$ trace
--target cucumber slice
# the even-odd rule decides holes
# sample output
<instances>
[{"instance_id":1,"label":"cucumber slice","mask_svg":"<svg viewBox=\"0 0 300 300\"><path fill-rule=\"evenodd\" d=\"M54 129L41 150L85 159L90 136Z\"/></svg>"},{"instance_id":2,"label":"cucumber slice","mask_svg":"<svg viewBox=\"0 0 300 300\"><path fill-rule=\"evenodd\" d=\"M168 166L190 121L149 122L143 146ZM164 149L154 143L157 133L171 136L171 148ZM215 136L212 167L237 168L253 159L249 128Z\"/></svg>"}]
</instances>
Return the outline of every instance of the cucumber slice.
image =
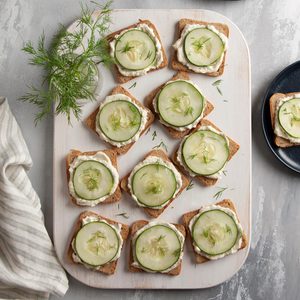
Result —
<instances>
[{"instance_id":1,"label":"cucumber slice","mask_svg":"<svg viewBox=\"0 0 300 300\"><path fill-rule=\"evenodd\" d=\"M225 50L225 47L223 42L219 35L207 28L196 28L198 29L191 30L186 36L184 40L184 52L188 61L195 66L204 67L212 65L218 60L219 60L221 56Z\"/></svg>"},{"instance_id":2,"label":"cucumber slice","mask_svg":"<svg viewBox=\"0 0 300 300\"><path fill-rule=\"evenodd\" d=\"M130 140L138 131L140 127L142 117L137 107L132 103L128 101L124 100L117 100L108 103L103 106L100 111L98 120L100 128L104 135L110 140L118 142L122 142Z\"/></svg>"},{"instance_id":3,"label":"cucumber slice","mask_svg":"<svg viewBox=\"0 0 300 300\"><path fill-rule=\"evenodd\" d=\"M122 67L128 70L143 70L150 66L154 61L156 57L156 48L155 43L151 37L145 32L136 28L131 30L127 31L118 38L115 45L115 58L118 64Z\"/></svg>"},{"instance_id":4,"label":"cucumber slice","mask_svg":"<svg viewBox=\"0 0 300 300\"><path fill-rule=\"evenodd\" d=\"M148 207L153 207L160 206L168 202L174 195L176 191L177 186L177 182L174 174L172 170L163 165L157 163L149 164L142 167L134 174L131 182L132 186L132 191L135 196L140 203Z\"/></svg>"},{"instance_id":5,"label":"cucumber slice","mask_svg":"<svg viewBox=\"0 0 300 300\"><path fill-rule=\"evenodd\" d=\"M91 222L83 226L78 232L75 238L75 242L74 244L76 253L83 262L89 265L94 266L100 266L105 264L109 262L114 259L118 252L120 245L119 238L114 228L108 224L100 221Z\"/></svg>"},{"instance_id":6,"label":"cucumber slice","mask_svg":"<svg viewBox=\"0 0 300 300\"><path fill-rule=\"evenodd\" d=\"M199 249L209 255L213 256L222 254L228 251L235 245L237 240L239 236L239 231L235 222L232 217L223 211L221 210L215 209L213 210L205 211L197 218L192 227L192 236L193 240Z\"/></svg>"},{"instance_id":7,"label":"cucumber slice","mask_svg":"<svg viewBox=\"0 0 300 300\"><path fill-rule=\"evenodd\" d=\"M114 183L114 179L112 174L110 170L106 166L101 163L97 161L92 160L88 160L81 163L76 167L73 176L73 182L75 193L81 198L87 200L95 200L104 197L110 193Z\"/></svg>"},{"instance_id":8,"label":"cucumber slice","mask_svg":"<svg viewBox=\"0 0 300 300\"><path fill-rule=\"evenodd\" d=\"M191 134L191 135L186 138L182 146L182 157L186 166L194 173L198 175L208 176L216 173L223 168L227 161L229 156L229 150L227 142L224 136L209 130L201 130L201 129Z\"/></svg>"},{"instance_id":9,"label":"cucumber slice","mask_svg":"<svg viewBox=\"0 0 300 300\"><path fill-rule=\"evenodd\" d=\"M180 256L182 250L180 241L175 231L171 228L164 225L155 225L148 228L141 233L137 238L135 242L134 248L135 254L136 259L140 266L151 271L157 271L161 272L170 268L179 260Z\"/></svg>"},{"instance_id":10,"label":"cucumber slice","mask_svg":"<svg viewBox=\"0 0 300 300\"><path fill-rule=\"evenodd\" d=\"M300 99L298 98L294 98L292 99L287 101L283 103L280 107L278 112L278 116L279 122L284 131L290 136L296 138L300 138Z\"/></svg>"},{"instance_id":11,"label":"cucumber slice","mask_svg":"<svg viewBox=\"0 0 300 300\"><path fill-rule=\"evenodd\" d=\"M193 123L202 113L204 106L204 98L197 88L192 84L188 82L181 80L176 80L178 81L171 82L164 86L158 96L156 105L161 119L168 124L175 127L181 127L186 126Z\"/></svg>"}]
</instances>

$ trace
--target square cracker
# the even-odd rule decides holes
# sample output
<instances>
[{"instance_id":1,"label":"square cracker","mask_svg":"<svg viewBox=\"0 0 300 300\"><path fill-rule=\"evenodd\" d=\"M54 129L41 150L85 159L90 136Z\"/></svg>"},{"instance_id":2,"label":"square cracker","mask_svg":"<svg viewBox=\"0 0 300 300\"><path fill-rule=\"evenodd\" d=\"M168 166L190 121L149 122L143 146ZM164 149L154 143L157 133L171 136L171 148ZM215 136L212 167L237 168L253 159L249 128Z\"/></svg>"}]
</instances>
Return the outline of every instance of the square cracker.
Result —
<instances>
[{"instance_id":1,"label":"square cracker","mask_svg":"<svg viewBox=\"0 0 300 300\"><path fill-rule=\"evenodd\" d=\"M177 25L178 29L178 38L180 37L183 30L186 25L194 24L205 25L212 25L218 30L226 36L229 37L229 29L227 25L226 24L218 23L213 23L207 22L188 19L180 19ZM171 61L171 66L174 70L181 71L196 73L196 72L195 72L191 70L186 66L179 62L177 58L177 51L175 50L173 57ZM198 73L196 74L200 74L207 75L212 77L216 77L222 75L224 71L225 62L226 54L226 50L224 54L223 60L218 70L213 72L207 73Z\"/></svg>"},{"instance_id":2,"label":"square cracker","mask_svg":"<svg viewBox=\"0 0 300 300\"><path fill-rule=\"evenodd\" d=\"M82 226L82 221L85 217L90 216L97 216L105 220L110 224L114 225L116 224L120 224L121 226L121 231L120 233L122 237L123 241L123 246L121 247L124 247L125 242L128 237L129 233L129 226L124 224L104 217L100 215L90 211L85 211L80 214L77 222L74 229L71 240L70 239L70 244L67 251L67 255L71 262L76 263L78 263L73 260L72 256L73 252L72 246L72 242L74 238ZM107 275L111 275L114 274L117 266L118 259L116 260L108 263L99 268L99 270L94 270L100 272L101 272Z\"/></svg>"},{"instance_id":3,"label":"square cracker","mask_svg":"<svg viewBox=\"0 0 300 300\"><path fill-rule=\"evenodd\" d=\"M165 85L167 83L164 83L152 91L145 99L145 105L152 110L153 113L155 113L153 102L156 96ZM178 139L182 138L189 133L192 129L187 129L183 131L179 131L174 129L174 128L167 126L161 123L163 127L164 126L168 132L173 138ZM174 81L178 79L189 80L190 80L188 73L180 71L179 71L169 80L166 82L170 81ZM206 102L206 105L203 113L203 117L206 117L214 108L213 104L210 102L205 98Z\"/></svg>"},{"instance_id":4,"label":"square cracker","mask_svg":"<svg viewBox=\"0 0 300 300\"><path fill-rule=\"evenodd\" d=\"M164 47L163 47L160 36L155 26L151 21L147 20L143 20L139 19L139 22L136 23L125 28L123 28L115 32L114 32L107 36L108 43L109 42L111 42L114 38L115 36L119 34L123 31L127 29L135 28L136 27L140 24L145 24L149 26L153 31L156 37L159 41L162 47L162 51L163 59L162 63L157 67L156 68L149 71L150 72L158 70L163 68L167 66L168 62ZM114 67L114 71L115 77L118 83L125 83L139 76L125 76L120 73L117 66L115 65Z\"/></svg>"},{"instance_id":5,"label":"square cracker","mask_svg":"<svg viewBox=\"0 0 300 300\"><path fill-rule=\"evenodd\" d=\"M70 176L69 169L70 165L75 158L82 155L94 155L98 152L100 151L106 154L110 159L113 166L117 169L118 169L117 160L117 156L114 150L101 150L97 151L81 152L82 151L72 149L69 153L66 158L66 167L67 181L69 184ZM116 190L116 191L102 202L98 204L105 203L112 203L120 201L121 197L121 190L119 186L119 184ZM81 206L76 203L76 199L70 194L71 201L76 205Z\"/></svg>"},{"instance_id":6,"label":"square cracker","mask_svg":"<svg viewBox=\"0 0 300 300\"><path fill-rule=\"evenodd\" d=\"M99 109L100 105L85 119L84 124L88 127L98 135L103 141L111 146L111 149L117 153L117 155L121 155L127 153L131 147L136 143L132 142L123 146L119 147L112 145L108 142L104 141L98 134L96 130L96 119ZM146 110L148 115L147 122L144 129L140 134L140 136L150 127L154 120L154 116L150 109L147 108L125 89L121 86L118 86L113 89L109 95L119 94L123 94L131 98L132 101L138 106Z\"/></svg>"},{"instance_id":7,"label":"square cracker","mask_svg":"<svg viewBox=\"0 0 300 300\"><path fill-rule=\"evenodd\" d=\"M277 101L280 101L281 98L289 96L293 96L297 93L295 92L291 93L287 93L287 94L280 93L276 93L271 96L270 101L270 113L273 130L275 129L276 107ZM300 143L293 143L286 139L282 137L278 136L274 133L275 135L274 141L277 146L283 148L291 147L300 145Z\"/></svg>"},{"instance_id":8,"label":"square cracker","mask_svg":"<svg viewBox=\"0 0 300 300\"><path fill-rule=\"evenodd\" d=\"M237 143L227 136L227 138L229 142L229 154L228 161L234 156L239 149L240 147ZM211 186L215 184L218 180L218 179L206 177L207 176L201 176L199 175L194 177L195 178L201 182L204 186ZM217 130L221 132L222 132L218 127L208 120L204 119L202 119L197 126L193 129L191 133L195 132L196 131L202 126L211 126ZM178 167L179 167L182 172L187 173L185 169L180 163L177 158L177 155L179 148L174 152L173 156L173 160Z\"/></svg>"},{"instance_id":9,"label":"square cracker","mask_svg":"<svg viewBox=\"0 0 300 300\"><path fill-rule=\"evenodd\" d=\"M200 209L198 209L193 211L186 213L182 216L182 221L189 235L194 253L195 253L196 263L199 264L209 261L210 260L194 251L191 233L189 227L189 223L192 218L199 213ZM237 215L236 209L234 204L231 200L227 199L225 199L215 204L217 205L228 208L235 212ZM243 231L242 236L242 243L240 248L238 249L240 250L244 248L248 245L248 240L246 235Z\"/></svg>"},{"instance_id":10,"label":"square cracker","mask_svg":"<svg viewBox=\"0 0 300 300\"><path fill-rule=\"evenodd\" d=\"M144 211L152 218L156 218L163 213L166 208L180 195L185 188L189 185L190 181L187 177L180 173L181 174L182 182L182 186L177 195L170 200L167 205L160 209L155 209L151 208L143 207ZM143 160L150 156L154 156L159 157L168 162L172 163L172 162L164 151L160 149L150 151ZM130 175L130 173L129 173L121 180L120 184L122 189L126 192L130 194L130 191L128 187L128 179Z\"/></svg>"},{"instance_id":11,"label":"square cracker","mask_svg":"<svg viewBox=\"0 0 300 300\"><path fill-rule=\"evenodd\" d=\"M132 250L133 252L132 242L132 238L137 231L148 224L150 222L143 220L137 220L139 221L135 221L131 226L130 231L131 238L130 243L130 248L129 267L129 271L132 272L145 272L145 271L139 268L132 266L133 260L133 255ZM178 266L167 273L162 273L160 274L175 275L179 275L181 271L182 262L182 258ZM172 224L183 234L184 238L186 235L186 231L184 226L180 224Z\"/></svg>"}]
</instances>

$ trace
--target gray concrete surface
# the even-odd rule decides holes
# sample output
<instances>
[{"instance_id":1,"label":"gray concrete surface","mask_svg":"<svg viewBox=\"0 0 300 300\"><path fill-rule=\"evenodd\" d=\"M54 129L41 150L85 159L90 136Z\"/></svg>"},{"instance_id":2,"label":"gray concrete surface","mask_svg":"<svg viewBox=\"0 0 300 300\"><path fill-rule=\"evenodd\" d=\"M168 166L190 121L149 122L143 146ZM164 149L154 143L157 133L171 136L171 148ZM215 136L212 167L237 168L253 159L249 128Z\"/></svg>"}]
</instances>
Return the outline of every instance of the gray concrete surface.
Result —
<instances>
[{"instance_id":1,"label":"gray concrete surface","mask_svg":"<svg viewBox=\"0 0 300 300\"><path fill-rule=\"evenodd\" d=\"M260 105L265 89L272 79L282 68L299 59L300 53L300 2L295 0L251 0L229 1L205 0L116 0L113 4L115 8L198 8L215 10L227 16L239 26L248 41L252 58L253 152L253 230L251 247L249 257L239 273L226 283L210 289L202 290L178 291L126 291L100 290L89 288L70 278L70 288L64 299L148 299L231 299L272 299L300 299L300 249L299 245L300 235L300 196L299 176L281 165L273 156L264 142L260 122ZM0 0L0 95L8 97L11 108L21 127L33 159L34 165L28 174L41 199L47 228L52 235L52 170L51 166L53 145L52 118L45 120L36 127L32 124L35 108L16 100L26 92L26 83L41 81L41 70L28 65L27 58L20 50L25 40L36 40L44 28L47 37L51 37L57 28L59 22L68 24L80 13L79 0Z\"/></svg>"}]
</instances>

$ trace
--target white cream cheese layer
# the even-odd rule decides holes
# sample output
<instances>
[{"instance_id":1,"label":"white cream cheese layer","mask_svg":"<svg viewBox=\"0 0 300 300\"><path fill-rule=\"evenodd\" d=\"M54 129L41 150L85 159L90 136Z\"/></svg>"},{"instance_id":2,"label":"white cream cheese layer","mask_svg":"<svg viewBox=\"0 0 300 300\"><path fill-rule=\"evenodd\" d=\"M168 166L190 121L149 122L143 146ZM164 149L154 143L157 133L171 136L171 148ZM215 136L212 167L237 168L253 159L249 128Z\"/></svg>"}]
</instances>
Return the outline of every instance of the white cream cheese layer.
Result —
<instances>
[{"instance_id":1,"label":"white cream cheese layer","mask_svg":"<svg viewBox=\"0 0 300 300\"><path fill-rule=\"evenodd\" d=\"M157 104L157 98L161 90L159 91L153 100L153 106L155 111L159 116L159 121L166 126L170 127L178 131L185 131L185 130L194 128L199 122L203 117L203 115L206 105L206 101L202 94L202 93L199 89L193 82L189 80L178 79L173 81L168 81L164 86L163 88L170 83L172 83L178 81L184 81L194 86L199 92L202 95L203 99L203 107L202 112L198 118L194 120L194 122L190 124L185 126L177 127L171 125L165 122L160 116L159 109L158 111Z\"/></svg>"},{"instance_id":2,"label":"white cream cheese layer","mask_svg":"<svg viewBox=\"0 0 300 300\"><path fill-rule=\"evenodd\" d=\"M278 113L281 106L286 102L294 98L300 98L300 94L295 94L293 95L284 97L278 100L276 104L275 121L274 132L277 136L282 137L288 140L293 143L300 143L300 138L296 138L289 135L284 131L279 122L278 117Z\"/></svg>"},{"instance_id":3,"label":"white cream cheese layer","mask_svg":"<svg viewBox=\"0 0 300 300\"><path fill-rule=\"evenodd\" d=\"M68 184L70 193L76 201L77 204L83 206L90 206L92 207L96 205L101 202L102 202L115 192L118 186L119 182L119 175L117 169L113 166L109 157L103 152L99 151L94 155L80 155L75 158L70 165L69 168L70 179ZM98 199L92 200L87 200L80 197L76 194L73 182L73 174L77 166L81 163L90 160L96 161L101 163L110 170L111 173L113 178L113 185L111 190L109 194L102 197Z\"/></svg>"},{"instance_id":4,"label":"white cream cheese layer","mask_svg":"<svg viewBox=\"0 0 300 300\"><path fill-rule=\"evenodd\" d=\"M177 185L173 198L159 206L154 206L150 208L155 209L160 209L167 205L178 193L180 190L182 186L182 179L181 175L178 171L173 164L160 158L161 157L153 156L149 156L143 161L136 165L132 171L131 172L128 178L128 186L131 196L139 206L144 207L149 207L139 202L137 198L133 192L132 185L132 179L135 173L144 166L146 165L153 164L159 164L164 166L171 170L174 174Z\"/></svg>"},{"instance_id":5,"label":"white cream cheese layer","mask_svg":"<svg viewBox=\"0 0 300 300\"><path fill-rule=\"evenodd\" d=\"M211 25L189 24L184 27L184 28L179 39L177 40L173 46L177 51L177 58L179 62L186 66L191 70L197 73L208 73L217 71L222 63L224 56L228 46L228 39L225 35L215 28L215 26ZM211 65L203 67L199 67L192 64L188 61L184 52L184 41L187 34L191 31L199 28L206 28L212 31L219 36L222 41L224 45L224 50L222 54L218 60Z\"/></svg>"},{"instance_id":6,"label":"white cream cheese layer","mask_svg":"<svg viewBox=\"0 0 300 300\"><path fill-rule=\"evenodd\" d=\"M110 95L106 97L104 101L100 105L98 113L96 117L96 131L101 138L112 145L117 146L115 147L120 147L131 143L137 141L145 127L148 119L148 113L146 109L144 109L131 100L132 99L126 95L122 94L113 94L115 95ZM141 123L139 129L134 136L130 139L126 141L122 142L118 142L110 140L102 131L100 127L99 120L100 112L104 105L111 102L117 101L120 100L124 100L129 102L135 106L138 110L141 116Z\"/></svg>"},{"instance_id":7,"label":"white cream cheese layer","mask_svg":"<svg viewBox=\"0 0 300 300\"><path fill-rule=\"evenodd\" d=\"M133 28L127 29L123 31L119 34L115 36L113 41L111 42L110 43L110 55L115 58L115 52L116 42L118 38L124 34L124 33L133 29L138 29L142 31L147 33L151 38L155 44L156 52L156 57L154 63L147 67L147 68L140 70L128 70L124 68L120 65L116 64L119 71L122 75L127 76L139 76L144 75L151 70L157 68L163 61L163 57L162 46L159 40L155 34L152 28L151 28L146 24L142 23Z\"/></svg>"},{"instance_id":8,"label":"white cream cheese layer","mask_svg":"<svg viewBox=\"0 0 300 300\"><path fill-rule=\"evenodd\" d=\"M193 247L196 253L197 253L211 260L216 260L224 257L230 254L236 253L241 246L242 242L242 236L243 230L241 225L235 213L235 212L228 208L223 207L218 205L213 204L204 207L200 209L199 213L192 218L189 223L189 229L192 234L192 232L193 226L195 222L201 214L207 211L214 210L220 210L231 216L235 223L237 227L238 231L238 237L235 244L234 245L231 249L224 253L219 255L207 255L209 254L203 252L193 241Z\"/></svg>"},{"instance_id":9,"label":"white cream cheese layer","mask_svg":"<svg viewBox=\"0 0 300 300\"><path fill-rule=\"evenodd\" d=\"M154 273L167 273L176 268L180 263L182 259L183 255L183 249L185 238L183 235L173 224L160 222L152 221L154 222L150 222L146 225L137 231L132 238L132 247L133 259L132 266L139 268L147 272ZM140 265L136 258L135 253L135 243L138 236L147 229L156 225L162 225L168 227L173 230L176 234L180 242L181 248L180 256L179 257L177 261L174 265L167 269L162 271L155 271L149 270Z\"/></svg>"},{"instance_id":10,"label":"white cream cheese layer","mask_svg":"<svg viewBox=\"0 0 300 300\"><path fill-rule=\"evenodd\" d=\"M188 136L186 136L181 142L179 148L177 152L177 159L178 161L184 168L189 174L192 177L199 176L199 175L190 170L185 163L182 157L182 147L184 142ZM210 126L202 126L197 130L208 130L216 133L223 136L225 139L227 143L228 148L229 146L229 141L226 135L223 133L215 129L214 127ZM215 179L218 179L222 177L222 172L226 166L227 163L225 163L222 169L221 169L217 172L214 174L208 175L204 177Z\"/></svg>"},{"instance_id":11,"label":"white cream cheese layer","mask_svg":"<svg viewBox=\"0 0 300 300\"><path fill-rule=\"evenodd\" d=\"M119 247L117 252L115 256L110 262L117 260L120 257L123 244L123 239L121 235L121 231L122 225L118 223L119 224L110 224L105 220L99 217L95 216L86 216L86 217L82 219L82 226L83 226L91 222L95 222L100 221L109 225L115 232L119 240ZM89 269L98 270L103 266L96 266L95 267L85 263L85 262L81 260L81 258L77 255L75 247L75 238L74 238L71 245L73 250L72 257L74 261L74 262L82 264Z\"/></svg>"}]
</instances>

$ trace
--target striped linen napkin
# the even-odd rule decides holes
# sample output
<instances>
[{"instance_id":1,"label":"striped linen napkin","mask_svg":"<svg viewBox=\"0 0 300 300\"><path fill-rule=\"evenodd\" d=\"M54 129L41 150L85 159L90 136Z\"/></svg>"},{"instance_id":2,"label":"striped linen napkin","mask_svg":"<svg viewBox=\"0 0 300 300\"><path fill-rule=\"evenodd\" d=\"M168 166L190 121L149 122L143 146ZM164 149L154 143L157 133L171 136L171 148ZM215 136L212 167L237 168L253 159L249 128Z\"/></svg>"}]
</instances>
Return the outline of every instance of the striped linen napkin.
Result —
<instances>
[{"instance_id":1,"label":"striped linen napkin","mask_svg":"<svg viewBox=\"0 0 300 300\"><path fill-rule=\"evenodd\" d=\"M52 244L45 227L39 198L32 186L26 172L32 165L32 161L20 129L15 119L10 110L7 100L0 96L0 299L48 299L50 293L59 296L63 296L68 288L68 281L65 273L57 259Z\"/></svg>"}]
</instances>

